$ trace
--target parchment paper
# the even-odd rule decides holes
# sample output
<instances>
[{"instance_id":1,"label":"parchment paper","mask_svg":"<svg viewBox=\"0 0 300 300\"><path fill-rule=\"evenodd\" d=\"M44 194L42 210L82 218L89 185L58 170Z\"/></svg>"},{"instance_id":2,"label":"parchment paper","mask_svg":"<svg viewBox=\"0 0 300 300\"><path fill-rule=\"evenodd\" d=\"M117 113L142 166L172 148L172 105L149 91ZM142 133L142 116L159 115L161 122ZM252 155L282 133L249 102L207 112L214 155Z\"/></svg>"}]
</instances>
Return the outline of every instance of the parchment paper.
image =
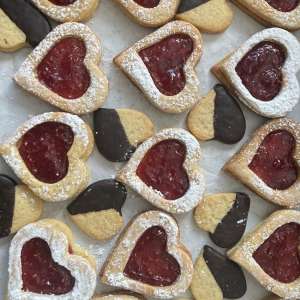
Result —
<instances>
[{"instance_id":1,"label":"parchment paper","mask_svg":"<svg viewBox=\"0 0 300 300\"><path fill-rule=\"evenodd\" d=\"M101 38L104 51L102 65L109 80L110 86L109 96L104 106L109 108L128 107L143 111L151 117L155 124L157 130L167 127L185 127L185 118L186 114L174 115L165 114L155 109L121 72L112 62L113 57L153 30L143 28L126 17L112 0L103 0L93 18L88 24ZM201 165L205 170L207 184L206 193L239 191L248 193L252 199L247 231L277 208L261 199L235 180L231 178L220 169L232 154L236 152L254 130L265 121L242 105L247 121L247 129L244 139L239 143L232 146L224 145L215 141L201 143L203 154ZM11 78L32 49L27 48L12 54L0 53L0 134L1 142L6 137L14 133L15 129L31 116L56 109L35 97L28 94L16 85ZM249 38L254 33L263 29L263 27L232 5L235 12L234 22L225 33L216 35L203 34L204 44L204 54L197 68L203 95L212 88L216 81L210 73L210 68L227 54ZM68 202L56 204L46 204L43 217L51 217L61 219L71 227L78 243L87 248L96 257L99 270L105 260L116 239L103 243L95 241L82 234L69 219L65 211ZM196 227L191 213L175 216L179 223L183 242L192 253L194 261L205 243L214 246L207 234ZM112 163L104 159L96 148L88 163L92 171L92 181L113 177L122 164L118 163ZM3 300L7 289L8 249L11 238L0 239L0 300ZM130 191L122 212L127 223L134 215L152 207L146 201L136 194ZM246 295L241 299L248 300L260 300L267 292L246 272L248 288ZM8 166L1 159L0 164L0 172L13 175ZM300 103L290 115L300 122ZM98 283L97 292L109 291L114 289ZM91 123L91 116L84 116L84 119ZM300 33L298 31L295 36L300 37Z\"/></svg>"}]
</instances>

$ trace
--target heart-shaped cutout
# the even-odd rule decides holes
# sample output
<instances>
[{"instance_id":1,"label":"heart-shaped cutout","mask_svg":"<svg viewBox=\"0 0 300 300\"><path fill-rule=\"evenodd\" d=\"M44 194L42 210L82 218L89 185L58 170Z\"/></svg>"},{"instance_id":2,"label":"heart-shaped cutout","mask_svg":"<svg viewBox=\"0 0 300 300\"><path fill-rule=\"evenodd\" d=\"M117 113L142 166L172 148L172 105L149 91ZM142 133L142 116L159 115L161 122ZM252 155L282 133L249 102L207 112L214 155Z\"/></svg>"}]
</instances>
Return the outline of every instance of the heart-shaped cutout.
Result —
<instances>
[{"instance_id":1,"label":"heart-shaped cutout","mask_svg":"<svg viewBox=\"0 0 300 300\"><path fill-rule=\"evenodd\" d=\"M106 99L108 91L108 82L104 74L98 67L101 55L101 47L100 42L96 36L87 26L77 23L67 23L58 26L50 33L28 57L15 75L15 80L21 87L53 105L58 107L63 110L78 114L91 112L99 108Z\"/></svg>"},{"instance_id":2,"label":"heart-shaped cutout","mask_svg":"<svg viewBox=\"0 0 300 300\"><path fill-rule=\"evenodd\" d=\"M86 21L91 18L95 11L98 5L99 0L32 0L33 4L37 6L43 13L58 22L77 22Z\"/></svg>"},{"instance_id":3,"label":"heart-shaped cutout","mask_svg":"<svg viewBox=\"0 0 300 300\"><path fill-rule=\"evenodd\" d=\"M0 148L0 152L6 161L12 168L18 177L37 195L45 201L62 201L74 197L88 185L89 173L85 162L89 156L92 150L94 142L91 130L79 117L66 113L45 113L34 117L18 128L16 134L4 144Z\"/></svg>"},{"instance_id":4,"label":"heart-shaped cutout","mask_svg":"<svg viewBox=\"0 0 300 300\"><path fill-rule=\"evenodd\" d=\"M268 25L271 27L280 27L291 31L296 30L300 28L300 21L299 17L300 11L299 0L259 0L255 1L249 0L235 0L236 4L247 13L252 17L253 17L264 25Z\"/></svg>"},{"instance_id":5,"label":"heart-shaped cutout","mask_svg":"<svg viewBox=\"0 0 300 300\"><path fill-rule=\"evenodd\" d=\"M106 263L101 273L101 281L116 287L125 288L150 297L152 296L164 299L175 297L181 293L185 292L192 280L193 266L191 259L187 251L179 240L179 235L178 226L175 220L170 216L164 213L157 211L149 211L136 217L127 228Z\"/></svg>"},{"instance_id":6,"label":"heart-shaped cutout","mask_svg":"<svg viewBox=\"0 0 300 300\"><path fill-rule=\"evenodd\" d=\"M9 282L8 299L25 299L29 297L33 300L40 300L58 296L62 299L82 299L89 300L93 295L96 284L96 273L94 260L86 252L73 242L73 238L72 233L66 225L56 220L47 219L26 226L18 232L12 241L9 256Z\"/></svg>"},{"instance_id":7,"label":"heart-shaped cutout","mask_svg":"<svg viewBox=\"0 0 300 300\"><path fill-rule=\"evenodd\" d=\"M223 169L238 179L263 198L276 204L288 207L296 207L299 203L300 192L299 191L300 179L298 175L300 151L300 124L288 118L282 118L267 123L257 130L250 141L225 164Z\"/></svg>"},{"instance_id":8,"label":"heart-shaped cutout","mask_svg":"<svg viewBox=\"0 0 300 300\"><path fill-rule=\"evenodd\" d=\"M271 215L254 230L242 239L234 248L230 250L228 254L231 259L239 264L249 272L268 290L285 299L298 299L300 296L300 256L299 252L300 232L300 212L293 210L279 210Z\"/></svg>"},{"instance_id":9,"label":"heart-shaped cutout","mask_svg":"<svg viewBox=\"0 0 300 300\"><path fill-rule=\"evenodd\" d=\"M249 39L237 50L215 65L212 70L219 80L223 82L233 94L235 94L244 104L257 113L264 116L273 118L284 116L295 107L298 102L300 93L299 86L296 75L300 68L300 45L297 39L290 33L284 30L277 28L267 29L255 34Z\"/></svg>"},{"instance_id":10,"label":"heart-shaped cutout","mask_svg":"<svg viewBox=\"0 0 300 300\"><path fill-rule=\"evenodd\" d=\"M120 0L115 0L126 12L134 21L144 26L149 27L159 27L163 25L169 21L175 16L177 8L179 4L180 0Z\"/></svg>"},{"instance_id":11,"label":"heart-shaped cutout","mask_svg":"<svg viewBox=\"0 0 300 300\"><path fill-rule=\"evenodd\" d=\"M121 170L117 176L118 180L129 186L154 205L160 208L173 213L182 213L190 210L195 207L202 198L204 189L204 178L201 170L198 164L201 154L200 146L196 139L185 130L174 128L163 130L139 146L125 167Z\"/></svg>"},{"instance_id":12,"label":"heart-shaped cutout","mask_svg":"<svg viewBox=\"0 0 300 300\"><path fill-rule=\"evenodd\" d=\"M114 61L121 69L137 86L156 107L163 111L171 113L177 113L185 111L195 104L199 98L198 79L194 69L201 56L202 50L202 42L200 32L192 25L182 21L175 21L169 23L136 43L130 48L126 50L117 56Z\"/></svg>"}]
</instances>

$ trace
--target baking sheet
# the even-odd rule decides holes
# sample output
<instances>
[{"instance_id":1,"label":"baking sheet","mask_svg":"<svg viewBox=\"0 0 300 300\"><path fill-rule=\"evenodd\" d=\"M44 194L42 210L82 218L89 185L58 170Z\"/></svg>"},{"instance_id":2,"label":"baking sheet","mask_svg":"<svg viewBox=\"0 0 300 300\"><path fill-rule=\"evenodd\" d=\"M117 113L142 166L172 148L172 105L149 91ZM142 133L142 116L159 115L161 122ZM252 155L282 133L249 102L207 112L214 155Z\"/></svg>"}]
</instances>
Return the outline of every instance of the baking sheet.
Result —
<instances>
[{"instance_id":1,"label":"baking sheet","mask_svg":"<svg viewBox=\"0 0 300 300\"><path fill-rule=\"evenodd\" d=\"M93 19L87 23L100 37L103 45L103 58L101 63L109 80L110 86L109 95L104 107L111 108L123 107L136 109L147 113L154 122L157 130L168 127L185 127L185 120L186 114L176 115L165 114L157 110L146 101L144 97L114 65L111 61L115 55L152 31L139 26L126 17L112 0L103 0ZM241 184L224 173L221 168L231 155L236 152L247 139L254 129L264 122L263 118L248 110L242 105L247 122L247 130L244 138L239 144L228 146L215 141L201 143L203 154L201 164L205 171L207 193L240 191L248 193L252 199L247 230L248 231L277 207L266 202L251 192ZM27 48L13 54L0 53L0 141L14 133L15 129L31 116L56 109L35 97L28 94L13 83L12 76L32 49ZM211 67L229 52L237 47L254 33L264 28L232 5L235 12L233 24L225 33L216 35L203 34L204 44L204 53L200 62L196 69L201 83L201 89L203 96L212 88L216 81L209 71ZM70 226L74 233L77 242L88 250L96 257L98 270L100 269L115 242L115 239L107 242L97 242L82 234L68 218L65 209L69 202L46 204L43 217L51 217L63 220ZM207 234L196 227L191 213L175 216L179 223L183 242L191 252L194 261L205 243L214 246ZM113 177L122 164L109 162L103 158L96 148L88 162L92 172L92 181ZM123 208L123 212L126 223L136 214L152 207L149 203L133 192L129 191L127 200ZM3 300L7 285L8 249L11 238L0 239L0 300ZM240 299L249 300L259 300L267 293L250 275L246 273L248 288L246 295ZM0 172L13 175L11 171L4 161L0 159ZM300 121L300 103L289 116ZM97 292L111 291L113 289L98 282ZM83 116L91 125L91 116ZM294 34L299 38L300 32ZM187 293L187 298L192 298Z\"/></svg>"}]
</instances>

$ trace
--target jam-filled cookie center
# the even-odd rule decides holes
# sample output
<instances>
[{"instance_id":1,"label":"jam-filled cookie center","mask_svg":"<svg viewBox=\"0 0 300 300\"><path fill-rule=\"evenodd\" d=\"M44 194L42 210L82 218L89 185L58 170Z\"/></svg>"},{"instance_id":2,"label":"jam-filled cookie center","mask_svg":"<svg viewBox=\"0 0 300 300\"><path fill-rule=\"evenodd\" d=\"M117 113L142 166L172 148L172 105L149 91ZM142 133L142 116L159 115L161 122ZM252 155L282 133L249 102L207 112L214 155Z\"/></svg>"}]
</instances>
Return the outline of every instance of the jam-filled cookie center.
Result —
<instances>
[{"instance_id":1,"label":"jam-filled cookie center","mask_svg":"<svg viewBox=\"0 0 300 300\"><path fill-rule=\"evenodd\" d=\"M290 12L294 10L299 4L299 0L265 0L268 4L277 10L283 12Z\"/></svg>"},{"instance_id":2,"label":"jam-filled cookie center","mask_svg":"<svg viewBox=\"0 0 300 300\"><path fill-rule=\"evenodd\" d=\"M58 295L62 295L72 291L75 284L75 280L69 270L55 262L52 257L50 249L46 241L40 238L33 238L24 244L21 253L22 276L23 286L22 290L39 294Z\"/></svg>"},{"instance_id":3,"label":"jam-filled cookie center","mask_svg":"<svg viewBox=\"0 0 300 300\"><path fill-rule=\"evenodd\" d=\"M159 42L151 46L140 51L139 54L147 68L158 90L163 94L167 96L172 96L176 95L184 89L186 83L186 79L184 69L185 64L192 53L194 48L194 44L193 40L188 34L172 34Z\"/></svg>"},{"instance_id":4,"label":"jam-filled cookie center","mask_svg":"<svg viewBox=\"0 0 300 300\"><path fill-rule=\"evenodd\" d=\"M282 68L286 59L286 50L280 45L270 41L263 41L258 44L247 53L236 66L236 71L245 87L248 89L252 96L261 101L270 101L278 95L281 90L283 82Z\"/></svg>"},{"instance_id":5,"label":"jam-filled cookie center","mask_svg":"<svg viewBox=\"0 0 300 300\"><path fill-rule=\"evenodd\" d=\"M180 266L174 257L167 252L167 235L164 229L159 226L153 226L145 231L138 240L135 247L132 252L124 270L125 275L135 280L154 286L168 286L173 284L177 279L181 273Z\"/></svg>"},{"instance_id":6,"label":"jam-filled cookie center","mask_svg":"<svg viewBox=\"0 0 300 300\"><path fill-rule=\"evenodd\" d=\"M300 237L300 224L292 222L284 225L275 230L269 238L254 252L253 257L255 260L266 273L274 279L283 283L291 283L300 277L300 257L299 253Z\"/></svg>"},{"instance_id":7,"label":"jam-filled cookie center","mask_svg":"<svg viewBox=\"0 0 300 300\"><path fill-rule=\"evenodd\" d=\"M50 2L56 5L61 6L67 6L72 4L78 0L49 0Z\"/></svg>"},{"instance_id":8,"label":"jam-filled cookie center","mask_svg":"<svg viewBox=\"0 0 300 300\"><path fill-rule=\"evenodd\" d=\"M74 138L74 134L71 127L65 124L57 122L46 122L35 126L26 132L19 142L19 152L25 164L34 177L43 182L48 183L56 183L65 177L68 171L69 162L68 159L67 154L73 144Z\"/></svg>"},{"instance_id":9,"label":"jam-filled cookie center","mask_svg":"<svg viewBox=\"0 0 300 300\"><path fill-rule=\"evenodd\" d=\"M84 60L86 55L86 47L84 41L79 38L73 37L68 37L56 43L50 50L37 67L37 74L39 81L53 92L66 99L73 99L80 98L86 92L90 85L90 75L84 64Z\"/></svg>"},{"instance_id":10,"label":"jam-filled cookie center","mask_svg":"<svg viewBox=\"0 0 300 300\"><path fill-rule=\"evenodd\" d=\"M147 152L137 168L136 174L146 185L161 193L166 200L174 200L183 196L189 188L189 180L186 172L183 166L186 156L186 146L180 141L172 139L164 140L156 144L151 148Z\"/></svg>"},{"instance_id":11,"label":"jam-filled cookie center","mask_svg":"<svg viewBox=\"0 0 300 300\"><path fill-rule=\"evenodd\" d=\"M145 7L146 8L153 8L158 6L160 2L160 0L134 0L134 2L135 2L141 6Z\"/></svg>"},{"instance_id":12,"label":"jam-filled cookie center","mask_svg":"<svg viewBox=\"0 0 300 300\"><path fill-rule=\"evenodd\" d=\"M259 147L249 166L250 169L270 187L277 190L285 190L294 184L298 176L298 172L296 163L293 157L296 145L296 142L294 136L286 130L276 130L267 135Z\"/></svg>"}]
</instances>

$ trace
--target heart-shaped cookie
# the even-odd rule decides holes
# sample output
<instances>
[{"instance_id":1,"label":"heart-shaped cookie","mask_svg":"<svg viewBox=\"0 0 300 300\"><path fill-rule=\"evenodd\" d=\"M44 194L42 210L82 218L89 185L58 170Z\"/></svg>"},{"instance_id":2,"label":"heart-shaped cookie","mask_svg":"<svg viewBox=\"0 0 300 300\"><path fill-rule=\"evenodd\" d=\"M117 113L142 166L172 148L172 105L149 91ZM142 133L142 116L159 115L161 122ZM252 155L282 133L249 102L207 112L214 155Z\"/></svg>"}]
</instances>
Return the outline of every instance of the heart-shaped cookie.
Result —
<instances>
[{"instance_id":1,"label":"heart-shaped cookie","mask_svg":"<svg viewBox=\"0 0 300 300\"><path fill-rule=\"evenodd\" d=\"M279 27L292 31L300 28L300 9L298 0L293 0L289 1L283 0L259 0L255 1L249 0L235 0L234 2L243 10L258 21L264 25Z\"/></svg>"},{"instance_id":2,"label":"heart-shaped cookie","mask_svg":"<svg viewBox=\"0 0 300 300\"><path fill-rule=\"evenodd\" d=\"M233 12L229 5L227 0L182 0L178 9L176 17L177 19L188 22L192 24L198 28L201 32L216 33L223 32L229 27L232 22L233 18Z\"/></svg>"},{"instance_id":3,"label":"heart-shaped cookie","mask_svg":"<svg viewBox=\"0 0 300 300\"><path fill-rule=\"evenodd\" d=\"M99 0L32 0L33 3L46 15L58 22L72 22L86 21L91 18L95 11L98 5Z\"/></svg>"},{"instance_id":4,"label":"heart-shaped cookie","mask_svg":"<svg viewBox=\"0 0 300 300\"><path fill-rule=\"evenodd\" d=\"M143 26L150 27L158 27L168 22L175 16L177 8L179 4L180 0L115 0L121 7L125 12L128 15L136 22Z\"/></svg>"},{"instance_id":5,"label":"heart-shaped cookie","mask_svg":"<svg viewBox=\"0 0 300 300\"><path fill-rule=\"evenodd\" d=\"M29 299L33 300L52 299L71 300L84 299L89 300L93 295L96 285L96 272L94 259L86 252L74 243L72 233L68 227L59 221L50 219L47 219L28 225L19 231L12 241L9 252L9 269L8 300L12 300L16 299L25 300Z\"/></svg>"},{"instance_id":6,"label":"heart-shaped cookie","mask_svg":"<svg viewBox=\"0 0 300 300\"><path fill-rule=\"evenodd\" d=\"M172 213L183 213L189 211L196 206L202 198L204 190L204 177L202 171L198 165L201 154L200 145L194 137L184 129L172 128L162 130L139 146L125 167L117 174L117 179L130 187L155 206Z\"/></svg>"},{"instance_id":7,"label":"heart-shaped cookie","mask_svg":"<svg viewBox=\"0 0 300 300\"><path fill-rule=\"evenodd\" d=\"M77 114L81 114L91 112L97 109L102 105L106 98L108 93L108 82L105 75L98 66L101 55L101 49L100 42L94 33L85 25L77 23L67 23L58 26L39 44L23 63L18 71L15 75L15 80L21 87L62 110Z\"/></svg>"},{"instance_id":8,"label":"heart-shaped cookie","mask_svg":"<svg viewBox=\"0 0 300 300\"><path fill-rule=\"evenodd\" d=\"M231 92L235 95L246 105L251 109L260 115L272 118L284 116L295 107L299 99L299 86L296 74L300 68L300 45L297 39L290 33L282 29L276 28L270 28L257 33L248 40L238 49L214 66L212 70L216 77L226 85Z\"/></svg>"},{"instance_id":9,"label":"heart-shaped cookie","mask_svg":"<svg viewBox=\"0 0 300 300\"><path fill-rule=\"evenodd\" d=\"M85 122L77 116L66 113L56 112L58 113L46 113L34 117L17 129L15 136L11 138L4 144L0 145L0 153L19 178L37 195L42 199L46 201L63 201L72 198L81 192L87 186L89 178L89 172L85 163L93 148L94 142L91 130Z\"/></svg>"},{"instance_id":10,"label":"heart-shaped cookie","mask_svg":"<svg viewBox=\"0 0 300 300\"><path fill-rule=\"evenodd\" d=\"M175 21L169 23L136 43L130 48L124 51L114 59L115 64L123 71L144 94L152 104L161 110L170 113L180 113L192 107L197 101L199 97L198 79L194 69L201 56L202 50L202 40L199 31L191 24L181 21Z\"/></svg>"},{"instance_id":11,"label":"heart-shaped cookie","mask_svg":"<svg viewBox=\"0 0 300 300\"><path fill-rule=\"evenodd\" d=\"M159 211L148 211L138 216L131 222L118 242L115 248L106 263L101 273L101 281L105 283L113 286L131 290L145 295L163 299L172 298L186 291L192 281L193 266L191 258L186 248L180 243L178 226L175 220L169 215Z\"/></svg>"},{"instance_id":12,"label":"heart-shaped cookie","mask_svg":"<svg viewBox=\"0 0 300 300\"><path fill-rule=\"evenodd\" d=\"M252 140L248 143L225 164L224 170L239 180L263 198L282 206L289 207L295 207L299 205L300 189L300 179L298 175L300 152L300 124L288 118L280 118L267 123L256 131L253 135Z\"/></svg>"},{"instance_id":13,"label":"heart-shaped cookie","mask_svg":"<svg viewBox=\"0 0 300 300\"><path fill-rule=\"evenodd\" d=\"M16 233L19 229L28 224L37 221L40 217L42 213L43 207L43 202L38 198L24 185L18 185L13 179L6 175L0 174L0 239L14 233Z\"/></svg>"},{"instance_id":14,"label":"heart-shaped cookie","mask_svg":"<svg viewBox=\"0 0 300 300\"><path fill-rule=\"evenodd\" d=\"M285 299L298 299L300 296L300 264L299 251L300 229L300 212L293 210L280 210L274 213L259 225L254 231L250 233L228 253L230 258L242 266L249 272L268 290Z\"/></svg>"}]
</instances>

